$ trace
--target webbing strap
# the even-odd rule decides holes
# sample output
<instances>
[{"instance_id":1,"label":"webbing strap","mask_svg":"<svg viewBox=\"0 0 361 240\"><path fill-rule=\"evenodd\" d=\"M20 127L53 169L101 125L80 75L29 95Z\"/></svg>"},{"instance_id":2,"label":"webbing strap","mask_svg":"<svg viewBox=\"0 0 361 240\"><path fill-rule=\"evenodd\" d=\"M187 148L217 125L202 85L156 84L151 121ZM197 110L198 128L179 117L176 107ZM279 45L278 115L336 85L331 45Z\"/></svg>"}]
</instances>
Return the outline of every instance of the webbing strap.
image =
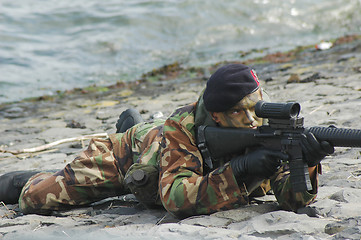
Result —
<instances>
[{"instance_id":1,"label":"webbing strap","mask_svg":"<svg viewBox=\"0 0 361 240\"><path fill-rule=\"evenodd\" d=\"M213 165L210 153L207 147L206 142L205 135L205 131L204 131L207 126L200 126L198 127L197 136L197 145L199 150L200 150L206 166L211 170L213 169Z\"/></svg>"}]
</instances>

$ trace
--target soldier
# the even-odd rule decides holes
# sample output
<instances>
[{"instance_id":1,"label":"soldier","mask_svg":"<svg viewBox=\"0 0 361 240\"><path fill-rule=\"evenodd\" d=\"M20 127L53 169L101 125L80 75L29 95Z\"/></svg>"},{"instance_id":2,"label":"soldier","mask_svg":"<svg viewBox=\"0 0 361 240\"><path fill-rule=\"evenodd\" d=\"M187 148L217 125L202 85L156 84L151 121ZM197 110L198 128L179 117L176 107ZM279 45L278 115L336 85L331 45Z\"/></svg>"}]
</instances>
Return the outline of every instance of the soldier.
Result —
<instances>
[{"instance_id":1,"label":"soldier","mask_svg":"<svg viewBox=\"0 0 361 240\"><path fill-rule=\"evenodd\" d=\"M122 113L117 124L117 133L110 135L108 139L91 139L90 146L62 170L55 172L32 172L24 171L8 173L0 177L0 201L7 203L19 202L20 209L25 213L46 213L50 211L67 209L73 206L82 206L109 197L133 193L142 204L149 206L162 205L167 211L180 218L202 214L209 214L217 211L237 208L248 203L252 197L266 194L272 189L280 206L285 209L294 211L309 204L315 199L318 189L318 174L320 170L320 161L327 155L333 152L334 148L327 142L318 142L312 133L303 136L301 145L304 159L308 163L312 190L299 193L293 192L289 179L290 172L287 163L280 160L287 160L288 156L281 152L263 148L247 150L244 154L206 163L198 146L196 136L197 128L202 125L225 127L252 128L262 125L262 120L255 115L254 109L255 103L264 98L256 73L250 67L240 64L230 64L220 68L209 78L206 88L196 102L175 110L166 120L157 120L153 122L143 122L139 114L132 109Z\"/></svg>"}]
</instances>

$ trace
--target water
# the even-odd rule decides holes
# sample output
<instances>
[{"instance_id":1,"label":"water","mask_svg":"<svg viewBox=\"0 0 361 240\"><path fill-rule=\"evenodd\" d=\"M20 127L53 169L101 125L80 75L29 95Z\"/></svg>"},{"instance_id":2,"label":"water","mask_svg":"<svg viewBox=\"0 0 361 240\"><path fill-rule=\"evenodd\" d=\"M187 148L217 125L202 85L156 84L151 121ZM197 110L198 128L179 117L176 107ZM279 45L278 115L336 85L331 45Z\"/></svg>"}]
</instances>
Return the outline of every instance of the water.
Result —
<instances>
[{"instance_id":1,"label":"water","mask_svg":"<svg viewBox=\"0 0 361 240\"><path fill-rule=\"evenodd\" d=\"M243 60L239 51L248 51L252 49L264 49L264 54L272 52L288 50L300 45L314 44L322 40L326 40L349 34L361 34L361 0L222 0L108 0L104 1L94 0L0 0L0 102L14 101L29 97L53 94L58 90L63 90L95 84L100 85L109 85L121 80L130 81L138 79L142 74L160 66L177 61L185 65L194 65L199 66L225 60Z\"/></svg>"}]
</instances>

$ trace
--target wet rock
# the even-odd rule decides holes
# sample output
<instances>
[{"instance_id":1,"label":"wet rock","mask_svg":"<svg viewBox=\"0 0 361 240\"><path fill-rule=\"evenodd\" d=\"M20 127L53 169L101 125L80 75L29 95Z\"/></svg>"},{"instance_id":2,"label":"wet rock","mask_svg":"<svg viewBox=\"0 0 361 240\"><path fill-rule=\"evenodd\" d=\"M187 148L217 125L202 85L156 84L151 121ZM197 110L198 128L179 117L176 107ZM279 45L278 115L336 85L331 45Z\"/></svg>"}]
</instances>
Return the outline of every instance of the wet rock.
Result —
<instances>
[{"instance_id":1,"label":"wet rock","mask_svg":"<svg viewBox=\"0 0 361 240\"><path fill-rule=\"evenodd\" d=\"M38 138L41 139L46 139L50 142L62 139L66 139L71 137L75 137L87 134L87 129L71 128L59 128L53 127L55 128L50 128L45 130L37 135Z\"/></svg>"},{"instance_id":2,"label":"wet rock","mask_svg":"<svg viewBox=\"0 0 361 240\"><path fill-rule=\"evenodd\" d=\"M346 228L347 228L347 226L338 222L336 223L331 223L326 225L325 228L325 233L330 234L328 235L332 235L342 231Z\"/></svg>"},{"instance_id":3,"label":"wet rock","mask_svg":"<svg viewBox=\"0 0 361 240\"><path fill-rule=\"evenodd\" d=\"M325 226L325 232L330 235L334 235L335 233L334 239L360 239L361 233L361 217L357 217L359 218L348 218L341 221L330 223Z\"/></svg>"},{"instance_id":4,"label":"wet rock","mask_svg":"<svg viewBox=\"0 0 361 240\"><path fill-rule=\"evenodd\" d=\"M320 215L318 211L315 207L307 206L306 207L298 209L297 212L299 214L305 214L310 217L319 217Z\"/></svg>"},{"instance_id":5,"label":"wet rock","mask_svg":"<svg viewBox=\"0 0 361 240\"><path fill-rule=\"evenodd\" d=\"M358 67L354 67L353 70L358 73L361 73L361 66L356 66Z\"/></svg>"},{"instance_id":6,"label":"wet rock","mask_svg":"<svg viewBox=\"0 0 361 240\"><path fill-rule=\"evenodd\" d=\"M113 113L109 111L103 110L99 110L101 111L97 111L96 116L97 119L102 120L106 120L113 116Z\"/></svg>"},{"instance_id":7,"label":"wet rock","mask_svg":"<svg viewBox=\"0 0 361 240\"><path fill-rule=\"evenodd\" d=\"M83 129L86 128L85 124L83 123L78 122L74 120L70 120L72 121L68 121L68 123L66 125L67 128L79 128Z\"/></svg>"},{"instance_id":8,"label":"wet rock","mask_svg":"<svg viewBox=\"0 0 361 240\"><path fill-rule=\"evenodd\" d=\"M191 217L181 221L180 223L182 224L186 224L199 226L208 227L224 227L230 224L232 221L231 219L221 218L217 216L213 215L209 216L205 215L207 216L199 216Z\"/></svg>"},{"instance_id":9,"label":"wet rock","mask_svg":"<svg viewBox=\"0 0 361 240\"><path fill-rule=\"evenodd\" d=\"M162 239L183 239L185 238L194 240L203 239L232 239L243 238L242 234L234 230L220 228L208 227L197 226L185 224L176 224L173 223L169 224L165 224L155 227L152 232L149 232L149 237L153 238L156 237Z\"/></svg>"},{"instance_id":10,"label":"wet rock","mask_svg":"<svg viewBox=\"0 0 361 240\"><path fill-rule=\"evenodd\" d=\"M4 117L12 119L13 118L25 117L27 115L23 108L16 106L3 110L3 115Z\"/></svg>"},{"instance_id":11,"label":"wet rock","mask_svg":"<svg viewBox=\"0 0 361 240\"><path fill-rule=\"evenodd\" d=\"M339 57L337 60L338 64L340 62L347 61L353 58L355 58L355 54L353 53L347 53L349 54L345 54L340 56Z\"/></svg>"},{"instance_id":12,"label":"wet rock","mask_svg":"<svg viewBox=\"0 0 361 240\"><path fill-rule=\"evenodd\" d=\"M306 215L302 214L296 214L292 212L284 211L277 211L268 213L254 217L248 221L243 223L233 223L228 226L229 229L238 230L242 233L243 232L247 232L247 234L255 236L267 236L278 237L284 235L288 235L296 233L305 234L310 234L314 232L323 232L325 225L331 222L330 220L314 218L311 218Z\"/></svg>"},{"instance_id":13,"label":"wet rock","mask_svg":"<svg viewBox=\"0 0 361 240\"><path fill-rule=\"evenodd\" d=\"M320 73L316 73L312 74L312 75L301 80L299 82L303 83L312 82L313 82L318 79L323 78Z\"/></svg>"},{"instance_id":14,"label":"wet rock","mask_svg":"<svg viewBox=\"0 0 361 240\"><path fill-rule=\"evenodd\" d=\"M347 201L344 196L344 190L340 190L342 191L339 191L335 193L330 196L330 199L341 202L347 202Z\"/></svg>"},{"instance_id":15,"label":"wet rock","mask_svg":"<svg viewBox=\"0 0 361 240\"><path fill-rule=\"evenodd\" d=\"M359 225L360 226L355 226L350 228L346 228L346 229L336 234L333 239L342 239L355 240L359 240L361 235L361 226Z\"/></svg>"},{"instance_id":16,"label":"wet rock","mask_svg":"<svg viewBox=\"0 0 361 240\"><path fill-rule=\"evenodd\" d=\"M164 118L164 114L160 111L155 112L153 115L152 113L151 119L159 119Z\"/></svg>"},{"instance_id":17,"label":"wet rock","mask_svg":"<svg viewBox=\"0 0 361 240\"><path fill-rule=\"evenodd\" d=\"M219 218L223 218L231 220L231 222L239 222L246 221L256 216L262 215L262 214L278 210L278 205L274 202L270 203L267 203L258 205L244 206L237 209L225 211L217 212L211 215Z\"/></svg>"},{"instance_id":18,"label":"wet rock","mask_svg":"<svg viewBox=\"0 0 361 240\"><path fill-rule=\"evenodd\" d=\"M299 83L301 81L299 75L297 74L291 74L288 80L287 79L287 83Z\"/></svg>"}]
</instances>

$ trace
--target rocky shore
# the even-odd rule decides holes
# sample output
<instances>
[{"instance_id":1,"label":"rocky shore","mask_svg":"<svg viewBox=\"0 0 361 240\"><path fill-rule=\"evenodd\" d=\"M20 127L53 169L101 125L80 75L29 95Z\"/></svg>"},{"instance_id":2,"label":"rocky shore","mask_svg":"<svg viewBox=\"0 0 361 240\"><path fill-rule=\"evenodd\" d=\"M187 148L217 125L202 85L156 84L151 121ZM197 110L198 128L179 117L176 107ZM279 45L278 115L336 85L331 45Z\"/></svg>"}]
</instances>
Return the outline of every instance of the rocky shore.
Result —
<instances>
[{"instance_id":1,"label":"rocky shore","mask_svg":"<svg viewBox=\"0 0 361 240\"><path fill-rule=\"evenodd\" d=\"M297 213L280 210L271 195L259 199L253 204L237 209L204 216L197 216L181 220L174 218L161 209L148 210L141 207L132 195L106 199L88 206L64 212L55 212L50 216L32 215L22 215L15 205L0 204L0 239L163 239L361 239L361 148L336 148L335 153L324 160L317 201L306 208L300 209ZM74 158L87 144L88 140L69 141L81 136L115 132L115 122L122 111L130 107L138 108L144 119L167 117L174 108L197 100L199 94L205 86L206 80L217 66L186 68L176 63L143 75L142 79L131 84L120 82L113 86L105 87L91 87L19 102L0 105L0 174L17 170L42 170L62 168ZM247 61L257 72L263 86L274 102L296 101L301 104L306 126L325 126L334 125L338 127L361 129L361 38L358 36L339 38L330 49L320 51L313 48L302 48L286 53L278 53ZM60 140L65 141L43 151L28 153L33 148Z\"/></svg>"}]
</instances>

